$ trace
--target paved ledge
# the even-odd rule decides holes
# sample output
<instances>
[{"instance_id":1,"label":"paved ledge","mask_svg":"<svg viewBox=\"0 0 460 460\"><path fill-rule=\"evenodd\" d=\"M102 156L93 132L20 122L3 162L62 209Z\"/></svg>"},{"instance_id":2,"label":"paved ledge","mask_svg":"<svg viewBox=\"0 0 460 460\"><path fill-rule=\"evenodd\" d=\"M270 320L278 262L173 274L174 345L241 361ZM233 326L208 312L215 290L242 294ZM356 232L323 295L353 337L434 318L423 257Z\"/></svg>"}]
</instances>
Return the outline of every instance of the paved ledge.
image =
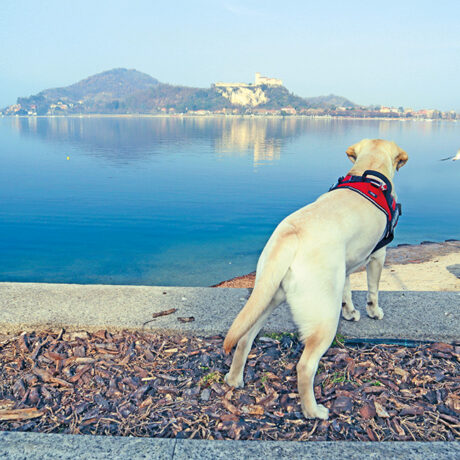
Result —
<instances>
[{"instance_id":1,"label":"paved ledge","mask_svg":"<svg viewBox=\"0 0 460 460\"><path fill-rule=\"evenodd\" d=\"M0 333L14 333L44 328L73 330L84 329L89 331L104 328L114 329L155 330L195 334L225 334L237 313L245 303L250 293L250 289L90 285L46 284L36 283L0 283ZM340 320L339 331L347 337L365 339L392 339L453 342L460 340L460 292L423 292L401 291L380 293L380 303L386 316L381 322L368 318L365 311L365 291L355 291L353 297L356 306L361 312L361 320L357 323ZM264 332L295 331L287 305L283 304L272 315L264 328ZM177 307L176 313L152 320L152 314ZM195 317L195 322L181 323L177 317Z\"/></svg>"},{"instance_id":2,"label":"paved ledge","mask_svg":"<svg viewBox=\"0 0 460 460\"><path fill-rule=\"evenodd\" d=\"M278 459L287 458L291 459L358 460L365 458L376 460L400 459L405 460L450 460L460 457L460 443L450 442L436 442L432 443L416 442L309 442L207 441L181 440L157 438L144 438L51 434L0 432L0 458L8 460L77 459L128 459L132 460L143 459L226 459L241 460L261 458Z\"/></svg>"},{"instance_id":3,"label":"paved ledge","mask_svg":"<svg viewBox=\"0 0 460 460\"><path fill-rule=\"evenodd\" d=\"M146 438L75 435L9 432L0 432L0 458L7 460L35 460L50 459L55 460L80 459L84 460L91 459L114 459L127 460L148 459L169 460L173 458L176 440L160 438Z\"/></svg>"}]
</instances>

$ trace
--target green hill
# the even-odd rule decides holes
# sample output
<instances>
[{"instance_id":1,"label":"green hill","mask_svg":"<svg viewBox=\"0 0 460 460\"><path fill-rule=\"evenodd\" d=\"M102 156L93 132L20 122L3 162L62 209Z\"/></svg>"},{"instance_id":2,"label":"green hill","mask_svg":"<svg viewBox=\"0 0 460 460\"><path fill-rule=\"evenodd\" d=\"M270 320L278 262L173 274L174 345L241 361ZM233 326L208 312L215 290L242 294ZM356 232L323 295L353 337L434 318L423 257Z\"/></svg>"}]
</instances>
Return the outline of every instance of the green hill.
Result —
<instances>
[{"instance_id":1,"label":"green hill","mask_svg":"<svg viewBox=\"0 0 460 460\"><path fill-rule=\"evenodd\" d=\"M322 96L305 98L309 108L332 108L341 107L350 108L357 107L357 105L345 98L337 95L331 94L327 96Z\"/></svg>"},{"instance_id":2,"label":"green hill","mask_svg":"<svg viewBox=\"0 0 460 460\"><path fill-rule=\"evenodd\" d=\"M268 102L258 107L262 108L273 109L280 109L286 107L292 107L296 109L305 108L309 107L306 100L289 92L288 89L283 86L261 86L268 99Z\"/></svg>"},{"instance_id":3,"label":"green hill","mask_svg":"<svg viewBox=\"0 0 460 460\"><path fill-rule=\"evenodd\" d=\"M159 84L158 80L144 73L134 70L119 68L100 73L87 78L67 87L51 89L43 91L38 94L50 99L63 98L70 100L77 101L83 99L105 95L109 98L122 98L128 96L134 92L153 87Z\"/></svg>"},{"instance_id":4,"label":"green hill","mask_svg":"<svg viewBox=\"0 0 460 460\"><path fill-rule=\"evenodd\" d=\"M144 91L138 92L125 99L126 110L131 112L138 111L145 113L150 113L158 111L163 108L168 109L173 109L178 113L184 113L188 111L205 110L214 111L232 107L229 101L223 97L213 88L198 88L179 86L175 86L167 84L161 84Z\"/></svg>"}]
</instances>

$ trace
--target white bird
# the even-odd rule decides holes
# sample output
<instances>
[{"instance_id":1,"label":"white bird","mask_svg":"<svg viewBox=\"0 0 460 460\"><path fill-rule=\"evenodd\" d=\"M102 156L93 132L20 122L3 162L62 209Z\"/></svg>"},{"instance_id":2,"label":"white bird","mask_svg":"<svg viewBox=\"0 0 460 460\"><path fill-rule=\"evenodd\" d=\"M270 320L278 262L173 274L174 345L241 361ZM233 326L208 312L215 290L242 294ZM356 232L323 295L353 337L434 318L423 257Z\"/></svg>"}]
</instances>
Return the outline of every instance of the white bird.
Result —
<instances>
[{"instance_id":1,"label":"white bird","mask_svg":"<svg viewBox=\"0 0 460 460\"><path fill-rule=\"evenodd\" d=\"M452 159L452 161L460 160L460 149L459 149L456 154L455 156L451 156L440 160L440 161L444 161Z\"/></svg>"}]
</instances>

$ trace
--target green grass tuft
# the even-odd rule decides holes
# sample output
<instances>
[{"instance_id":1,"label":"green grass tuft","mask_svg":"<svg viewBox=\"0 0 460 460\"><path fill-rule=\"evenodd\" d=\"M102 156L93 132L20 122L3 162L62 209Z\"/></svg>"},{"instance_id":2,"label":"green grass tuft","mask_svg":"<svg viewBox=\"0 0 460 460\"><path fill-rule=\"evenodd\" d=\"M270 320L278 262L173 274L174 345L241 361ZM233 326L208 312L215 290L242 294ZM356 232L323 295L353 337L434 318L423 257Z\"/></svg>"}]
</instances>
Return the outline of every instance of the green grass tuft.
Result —
<instances>
[{"instance_id":1,"label":"green grass tuft","mask_svg":"<svg viewBox=\"0 0 460 460\"><path fill-rule=\"evenodd\" d=\"M345 336L341 334L337 334L331 345L333 347L339 347L344 348Z\"/></svg>"},{"instance_id":2,"label":"green grass tuft","mask_svg":"<svg viewBox=\"0 0 460 460\"><path fill-rule=\"evenodd\" d=\"M223 376L221 372L217 371L214 371L204 376L200 379L199 384L201 386L209 386L213 384L214 383L222 383L223 381Z\"/></svg>"},{"instance_id":3,"label":"green grass tuft","mask_svg":"<svg viewBox=\"0 0 460 460\"><path fill-rule=\"evenodd\" d=\"M266 337L268 337L272 339L280 341L283 337L289 337L293 339L298 335L295 333L283 332L281 333L267 333L263 335Z\"/></svg>"}]
</instances>

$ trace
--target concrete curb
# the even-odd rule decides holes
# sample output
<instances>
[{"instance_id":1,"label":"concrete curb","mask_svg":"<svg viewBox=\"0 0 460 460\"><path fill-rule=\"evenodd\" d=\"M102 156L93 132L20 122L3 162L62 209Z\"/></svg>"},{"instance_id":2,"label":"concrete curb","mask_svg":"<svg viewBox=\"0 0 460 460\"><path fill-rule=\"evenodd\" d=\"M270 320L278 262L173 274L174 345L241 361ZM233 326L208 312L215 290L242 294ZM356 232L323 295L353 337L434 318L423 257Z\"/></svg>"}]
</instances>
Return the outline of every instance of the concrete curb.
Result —
<instances>
[{"instance_id":1,"label":"concrete curb","mask_svg":"<svg viewBox=\"0 0 460 460\"><path fill-rule=\"evenodd\" d=\"M0 432L0 458L9 460L80 459L128 459L133 460L150 458L155 459L232 459L237 460L256 459L309 459L336 460L340 459L359 460L366 458L374 460L400 459L405 460L450 460L460 457L460 443L452 442L436 442L432 443L418 442L347 442L343 441L331 442L221 441L201 441L178 439L119 437L101 436Z\"/></svg>"},{"instance_id":2,"label":"concrete curb","mask_svg":"<svg viewBox=\"0 0 460 460\"><path fill-rule=\"evenodd\" d=\"M64 328L68 330L126 329L209 335L225 334L231 323L250 295L250 289L219 288L167 287L51 284L26 283L0 283L0 333L15 333L47 328L51 329ZM365 311L366 300L364 291L355 291L352 296L356 306L361 312L361 320L357 322L340 321L339 332L349 338L372 339L389 339L454 342L460 340L460 292L425 292L401 291L380 293L380 303L386 316L381 322L368 318ZM288 307L284 303L272 315L264 328L264 332L296 331ZM176 313L152 320L152 314L177 307ZM196 320L182 324L177 317L192 317Z\"/></svg>"}]
</instances>

